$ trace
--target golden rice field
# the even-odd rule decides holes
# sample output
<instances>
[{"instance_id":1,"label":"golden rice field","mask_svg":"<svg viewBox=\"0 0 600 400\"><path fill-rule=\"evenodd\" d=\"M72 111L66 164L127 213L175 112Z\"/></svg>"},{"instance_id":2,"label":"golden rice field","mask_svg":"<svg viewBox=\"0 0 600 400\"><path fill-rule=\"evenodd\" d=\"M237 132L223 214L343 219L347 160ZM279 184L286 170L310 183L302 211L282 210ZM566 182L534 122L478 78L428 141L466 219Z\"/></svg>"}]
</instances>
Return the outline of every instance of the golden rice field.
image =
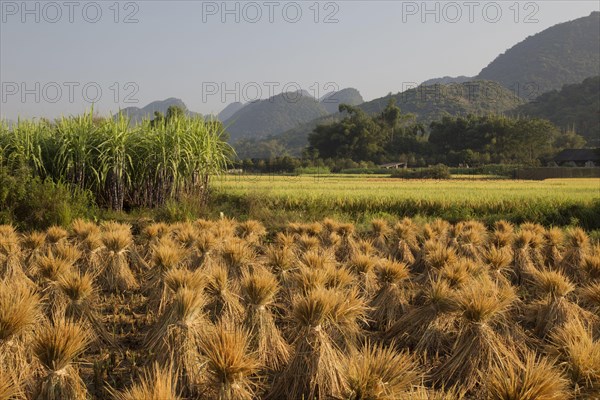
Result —
<instances>
[{"instance_id":1,"label":"golden rice field","mask_svg":"<svg viewBox=\"0 0 600 400\"><path fill-rule=\"evenodd\" d=\"M361 199L374 197L382 201L391 201L397 198L408 198L426 201L459 202L496 202L521 200L538 201L578 201L584 203L600 198L600 180L596 178L582 179L550 179L542 181L533 181L490 179L470 179L466 176L448 180L404 180L378 175L310 175L293 176L271 175L226 175L215 180L215 186L234 193L257 193L261 195L274 196L292 199L300 197L307 200L319 198L335 201L354 198Z\"/></svg>"},{"instance_id":2,"label":"golden rice field","mask_svg":"<svg viewBox=\"0 0 600 400\"><path fill-rule=\"evenodd\" d=\"M420 400L555 400L600 398L600 249L581 228L558 229L531 223L515 225L501 220L490 227L473 220L452 224L439 219L423 224L407 218L395 220L374 219L360 232L353 224L327 219L311 223L290 223L274 232L255 220L242 222L225 218L172 224L154 223L130 225L114 222L94 223L76 219L67 229L55 226L45 231L21 233L6 225L0 226L0 399L70 400L99 399L132 400L209 399L228 400L277 399Z\"/></svg>"},{"instance_id":3,"label":"golden rice field","mask_svg":"<svg viewBox=\"0 0 600 400\"><path fill-rule=\"evenodd\" d=\"M404 180L373 175L337 175L291 176L272 175L256 176L229 176L218 177L213 184L224 202L234 202L242 208L249 208L255 203L263 209L301 211L307 217L315 216L322 218L337 213L358 219L365 214L387 213L397 217L411 217L442 218L455 222L471 219L481 219L489 225L498 220L510 220L517 223L534 221L547 226L580 225L589 230L600 229L600 179L553 179L542 181L529 181L490 179L469 179L465 177L443 181L427 180Z\"/></svg>"}]
</instances>

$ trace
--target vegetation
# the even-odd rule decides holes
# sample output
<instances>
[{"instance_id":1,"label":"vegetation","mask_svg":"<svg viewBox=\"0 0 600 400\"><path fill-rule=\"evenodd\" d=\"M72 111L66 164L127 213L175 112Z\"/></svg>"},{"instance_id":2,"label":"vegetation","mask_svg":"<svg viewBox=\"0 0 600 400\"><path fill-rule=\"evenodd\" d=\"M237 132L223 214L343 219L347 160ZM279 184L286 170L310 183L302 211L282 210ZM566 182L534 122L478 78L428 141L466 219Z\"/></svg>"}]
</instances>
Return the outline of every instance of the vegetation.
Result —
<instances>
[{"instance_id":1,"label":"vegetation","mask_svg":"<svg viewBox=\"0 0 600 400\"><path fill-rule=\"evenodd\" d=\"M597 179L584 179L533 181L470 179L466 177L439 181L403 180L378 176L360 175L326 175L318 174L311 176L246 175L238 176L225 176L215 183L214 204L215 216L221 211L228 215L256 218L278 225L292 219L302 219L315 220L333 215L346 220L363 221L365 217L381 215L433 218L440 217L454 222L476 218L491 224L497 220L506 219L516 223L532 221L546 225L578 225L591 230L600 228L597 216L599 208Z\"/></svg>"},{"instance_id":2,"label":"vegetation","mask_svg":"<svg viewBox=\"0 0 600 400\"><path fill-rule=\"evenodd\" d=\"M598 117L598 111L600 107L600 75L586 79L582 83L566 85L559 90L555 90L542 94L534 100L518 107L510 113L518 115L547 119L563 130L574 131L585 138L590 146L600 147L600 123Z\"/></svg>"},{"instance_id":3,"label":"vegetation","mask_svg":"<svg viewBox=\"0 0 600 400\"><path fill-rule=\"evenodd\" d=\"M597 50L600 44L600 34L597 28L600 20L600 12L594 12L588 16L553 26L520 42L499 56L489 65L480 72L478 78L495 81L500 83L520 96L530 101L545 92L552 90L560 90L563 85L582 82L586 78L599 75L600 55Z\"/></svg>"},{"instance_id":4,"label":"vegetation","mask_svg":"<svg viewBox=\"0 0 600 400\"><path fill-rule=\"evenodd\" d=\"M5 205L4 212L10 214L28 212L20 209L20 200L26 200L37 191L48 189L51 194L55 192L59 205L48 205L50 210L58 208L57 213L68 211L60 208L60 201L74 205L81 204L83 193L90 193L97 204L118 211L133 207L154 207L164 205L168 200L180 198L183 194L194 194L201 199L207 195L210 177L220 173L226 168L231 150L222 139L223 130L221 123L184 116L177 108L171 108L164 119L157 113L157 119L133 126L122 113L114 119L95 119L92 112L76 117L64 117L52 123L48 121L20 121L10 128L4 125L0 126L0 178L3 182L0 203ZM60 194L66 187L75 195L71 201ZM53 200L47 195L39 196L38 201Z\"/></svg>"},{"instance_id":5,"label":"vegetation","mask_svg":"<svg viewBox=\"0 0 600 400\"><path fill-rule=\"evenodd\" d=\"M373 219L363 228L329 218L313 223L289 223L276 230L267 230L259 221L223 219L170 224L148 222L137 226L135 235L128 225L108 221L99 225L79 219L66 229L55 227L34 234L22 234L6 224L0 227L0 393L7 399L224 399L335 398L352 399L507 399L524 400L593 398L598 392L600 361L600 304L593 292L600 276L600 250L580 228L561 230L530 223L517 226L501 220L489 228L474 220L451 224L440 219L422 224L407 218L400 220ZM113 285L125 269L139 286ZM124 254L118 267L98 271L115 254ZM103 261L94 262L97 253Z\"/></svg>"}]
</instances>

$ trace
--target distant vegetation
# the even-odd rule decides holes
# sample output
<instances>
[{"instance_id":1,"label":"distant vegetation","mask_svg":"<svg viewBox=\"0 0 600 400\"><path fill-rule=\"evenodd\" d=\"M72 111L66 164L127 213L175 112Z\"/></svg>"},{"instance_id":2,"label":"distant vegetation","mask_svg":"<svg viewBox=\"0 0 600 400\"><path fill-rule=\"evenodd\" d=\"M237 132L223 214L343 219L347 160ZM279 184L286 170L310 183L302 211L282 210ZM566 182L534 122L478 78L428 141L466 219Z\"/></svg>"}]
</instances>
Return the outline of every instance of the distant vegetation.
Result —
<instances>
[{"instance_id":1,"label":"distant vegetation","mask_svg":"<svg viewBox=\"0 0 600 400\"><path fill-rule=\"evenodd\" d=\"M415 121L414 116L410 114L403 114L392 98L385 109L381 113L370 116L358 108L346 106L341 108L347 116L339 122L331 124L318 126L309 137L307 156L338 159L351 159L355 161L371 161L377 163L397 161L402 158L407 162L409 157L425 157L430 163L441 162L453 165L464 164L476 165L495 163L503 163L536 165L550 157L561 149L581 146L584 142L581 137L571 132L563 133L547 120L527 118L513 118L491 115L479 116L471 115L455 117L447 116L430 124L427 139L425 126Z\"/></svg>"},{"instance_id":2,"label":"distant vegetation","mask_svg":"<svg viewBox=\"0 0 600 400\"><path fill-rule=\"evenodd\" d=\"M559 91L555 90L544 94L529 103L517 107L512 114L548 119L563 130L572 130L583 136L591 146L600 147L600 76L595 76L587 79L579 84L566 85Z\"/></svg>"}]
</instances>

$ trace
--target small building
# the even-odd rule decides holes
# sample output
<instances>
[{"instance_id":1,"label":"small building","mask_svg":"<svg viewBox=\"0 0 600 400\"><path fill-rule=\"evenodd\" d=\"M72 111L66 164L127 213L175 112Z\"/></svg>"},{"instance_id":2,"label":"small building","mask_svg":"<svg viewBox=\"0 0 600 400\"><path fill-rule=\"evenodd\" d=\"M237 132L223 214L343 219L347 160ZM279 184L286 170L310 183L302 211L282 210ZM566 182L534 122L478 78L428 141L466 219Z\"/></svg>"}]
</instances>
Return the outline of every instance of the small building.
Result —
<instances>
[{"instance_id":1,"label":"small building","mask_svg":"<svg viewBox=\"0 0 600 400\"><path fill-rule=\"evenodd\" d=\"M403 162L398 162L400 163L390 163L379 165L378 167L382 169L396 169L407 168L407 163Z\"/></svg>"},{"instance_id":2,"label":"small building","mask_svg":"<svg viewBox=\"0 0 600 400\"><path fill-rule=\"evenodd\" d=\"M600 167L600 149L566 149L562 151L554 157L553 161L558 166L594 167Z\"/></svg>"}]
</instances>

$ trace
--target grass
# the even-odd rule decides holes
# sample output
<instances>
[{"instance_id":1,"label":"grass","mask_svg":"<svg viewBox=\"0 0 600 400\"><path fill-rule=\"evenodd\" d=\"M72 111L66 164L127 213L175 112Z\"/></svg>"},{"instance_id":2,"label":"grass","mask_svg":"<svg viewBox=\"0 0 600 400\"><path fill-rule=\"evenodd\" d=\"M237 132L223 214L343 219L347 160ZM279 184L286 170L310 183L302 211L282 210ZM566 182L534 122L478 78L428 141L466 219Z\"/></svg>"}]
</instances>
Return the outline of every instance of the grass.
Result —
<instances>
[{"instance_id":1,"label":"grass","mask_svg":"<svg viewBox=\"0 0 600 400\"><path fill-rule=\"evenodd\" d=\"M263 176L222 176L214 181L214 205L227 215L244 215L250 218L269 220L269 216L277 216L286 211L297 218L318 220L331 215L361 222L360 215L367 214L369 219L378 215L399 217L403 216L432 218L439 217L454 222L476 218L488 224L504 219L517 223L528 221L561 226L578 224L587 229L600 229L600 220L594 217L600 212L600 185L597 179L554 179L542 181L494 180L483 179L417 180L401 180L377 176L345 175L283 176L267 175Z\"/></svg>"}]
</instances>

